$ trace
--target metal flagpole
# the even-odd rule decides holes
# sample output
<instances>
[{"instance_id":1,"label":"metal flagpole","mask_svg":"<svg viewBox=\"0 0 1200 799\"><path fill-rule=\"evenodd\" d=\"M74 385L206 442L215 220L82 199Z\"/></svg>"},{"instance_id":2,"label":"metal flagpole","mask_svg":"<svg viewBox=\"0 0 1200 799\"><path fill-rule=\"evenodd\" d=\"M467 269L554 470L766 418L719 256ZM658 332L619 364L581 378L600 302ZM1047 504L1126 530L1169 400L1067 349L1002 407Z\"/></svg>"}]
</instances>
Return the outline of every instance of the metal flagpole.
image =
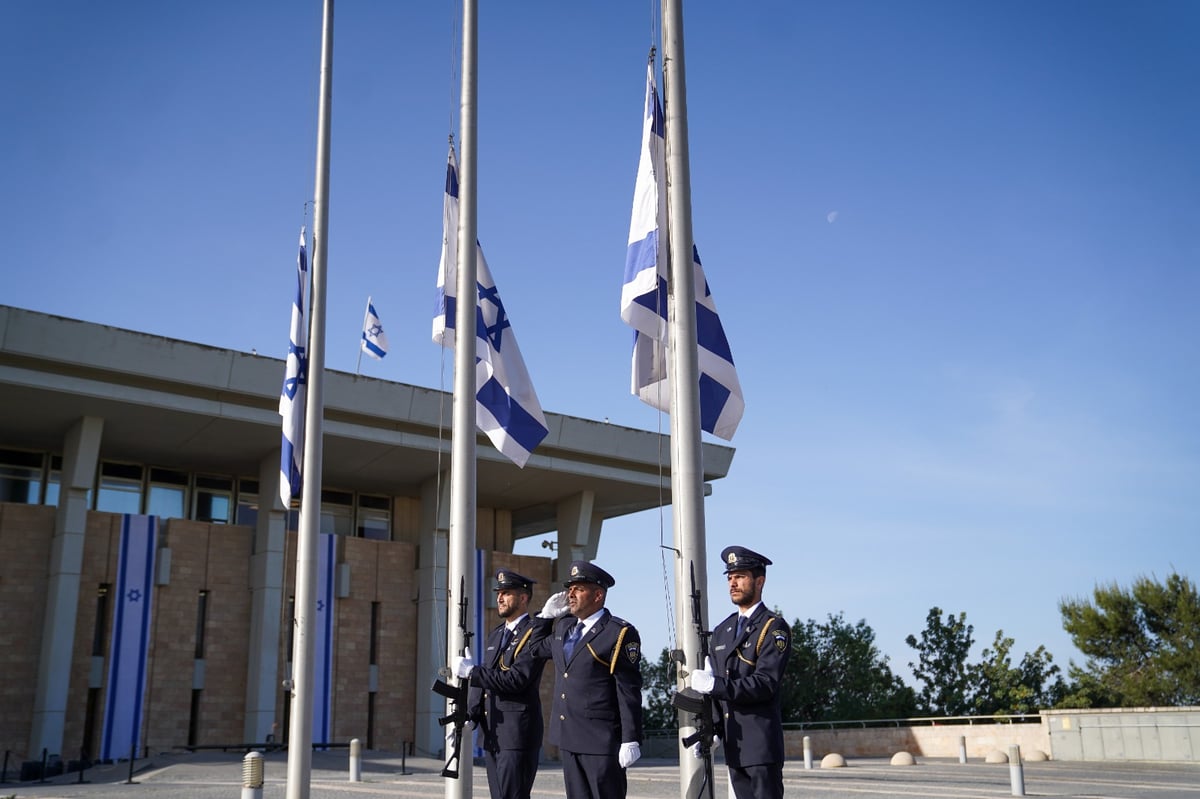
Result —
<instances>
[{"instance_id":1,"label":"metal flagpole","mask_svg":"<svg viewBox=\"0 0 1200 799\"><path fill-rule=\"evenodd\" d=\"M373 297L369 296L366 307L364 310L364 319L362 325L362 334L365 335L367 322L370 314L370 309ZM364 340L360 334L357 360L356 363L356 376L360 375L361 360Z\"/></svg>"},{"instance_id":2,"label":"metal flagpole","mask_svg":"<svg viewBox=\"0 0 1200 799\"><path fill-rule=\"evenodd\" d=\"M684 56L682 0L663 0L662 12L664 106L669 233L669 334L672 372L671 379L672 507L675 544L680 555L676 563L676 596L684 596L690 567L694 565L696 584L704 592L701 610L704 627L708 628L706 538L703 499L703 481L694 270ZM688 669L700 669L704 664L691 662L700 647L699 634L691 622L689 603L676 602L676 626L682 650L689 656ZM680 790L682 799L696 799L704 776L703 764L680 746ZM688 713L679 712L681 739L695 731ZM713 797L713 785L706 785L703 796Z\"/></svg>"},{"instance_id":3,"label":"metal flagpole","mask_svg":"<svg viewBox=\"0 0 1200 799\"><path fill-rule=\"evenodd\" d=\"M302 486L296 569L292 702L288 746L286 799L308 799L310 792L314 692L313 677L315 638L317 544L320 515L323 447L323 396L330 143L330 123L334 0L324 0L320 75L313 231L312 286L308 348L308 375Z\"/></svg>"},{"instance_id":4,"label":"metal flagpole","mask_svg":"<svg viewBox=\"0 0 1200 799\"><path fill-rule=\"evenodd\" d=\"M448 591L465 591L472 614L476 607L474 594L474 551L476 533L476 335L478 233L477 228L477 83L478 25L476 0L463 0L461 104L460 111L459 226L457 233L457 295L455 325L455 368L453 389L450 524L448 538ZM457 778L444 779L446 799L460 799L471 796L472 770L471 735L463 733ZM448 623L446 661L459 654L464 644L464 632L458 625ZM462 597L450 596L447 608L460 601Z\"/></svg>"}]
</instances>

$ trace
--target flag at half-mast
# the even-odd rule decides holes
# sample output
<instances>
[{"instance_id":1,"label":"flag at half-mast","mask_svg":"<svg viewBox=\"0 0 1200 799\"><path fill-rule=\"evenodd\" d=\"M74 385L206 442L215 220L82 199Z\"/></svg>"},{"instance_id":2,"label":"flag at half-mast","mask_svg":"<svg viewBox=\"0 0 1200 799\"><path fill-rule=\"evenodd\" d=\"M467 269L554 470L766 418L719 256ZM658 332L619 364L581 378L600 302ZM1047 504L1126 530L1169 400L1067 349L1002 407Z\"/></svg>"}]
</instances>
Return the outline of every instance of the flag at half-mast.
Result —
<instances>
[{"instance_id":1,"label":"flag at half-mast","mask_svg":"<svg viewBox=\"0 0 1200 799\"><path fill-rule=\"evenodd\" d=\"M376 359L380 360L386 356L388 351L388 341L371 297L368 297L367 305L365 313L361 341L361 351Z\"/></svg>"},{"instance_id":2,"label":"flag at half-mast","mask_svg":"<svg viewBox=\"0 0 1200 799\"><path fill-rule=\"evenodd\" d=\"M297 261L297 285L291 313L291 328L279 409L282 421L281 460L279 490L284 507L288 507L292 499L300 495L302 483L301 470L303 455L308 363L308 328L306 310L306 300L309 283L305 241L305 228L301 228Z\"/></svg>"},{"instance_id":3,"label":"flag at half-mast","mask_svg":"<svg viewBox=\"0 0 1200 799\"><path fill-rule=\"evenodd\" d=\"M518 346L516 338L481 248L477 244L476 349L476 420L478 428L487 435L497 449L522 468L535 448L548 435L548 426ZM437 282L437 305L433 325L433 341L453 350L455 342L459 205L457 164L454 149L451 145L448 159L444 214L443 240Z\"/></svg>"},{"instance_id":4,"label":"flag at half-mast","mask_svg":"<svg viewBox=\"0 0 1200 799\"><path fill-rule=\"evenodd\" d=\"M634 329L631 392L650 405L669 414L671 398L668 353L673 343L669 341L667 296L668 250L664 130L664 116L658 96L652 60L648 66L643 137L636 182L621 303L621 318ZM695 271L697 342L701 428L725 440L731 440L744 412L744 400L728 342L695 247L692 254Z\"/></svg>"}]
</instances>

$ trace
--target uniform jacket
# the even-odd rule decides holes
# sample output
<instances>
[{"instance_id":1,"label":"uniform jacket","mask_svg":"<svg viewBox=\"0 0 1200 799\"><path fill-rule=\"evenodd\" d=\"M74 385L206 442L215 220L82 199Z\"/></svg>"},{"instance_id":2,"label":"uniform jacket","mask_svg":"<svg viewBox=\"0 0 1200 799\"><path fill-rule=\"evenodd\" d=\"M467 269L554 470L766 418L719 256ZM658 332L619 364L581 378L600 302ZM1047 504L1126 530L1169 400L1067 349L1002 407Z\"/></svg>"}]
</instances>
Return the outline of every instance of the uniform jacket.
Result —
<instances>
[{"instance_id":1,"label":"uniform jacket","mask_svg":"<svg viewBox=\"0 0 1200 799\"><path fill-rule=\"evenodd\" d=\"M710 643L715 681L711 695L719 700L724 712L725 759L728 765L740 767L768 763L780 763L784 760L780 685L790 654L790 627L784 619L769 612L764 605L759 605L750 618L741 636L735 636L738 613L732 614L714 629Z\"/></svg>"},{"instance_id":2,"label":"uniform jacket","mask_svg":"<svg viewBox=\"0 0 1200 799\"><path fill-rule=\"evenodd\" d=\"M569 662L564 659L563 642L578 620L569 614L554 621L552 634L543 641L541 655L552 658L556 677L551 716L550 741L566 751L582 754L602 754L615 756L622 742L642 742L642 686L640 638L635 627L605 610L575 647Z\"/></svg>"},{"instance_id":3,"label":"uniform jacket","mask_svg":"<svg viewBox=\"0 0 1200 799\"><path fill-rule=\"evenodd\" d=\"M476 668L471 671L468 704L469 717L483 730L483 747L489 751L504 749L524 749L540 747L544 728L539 689L545 660L533 655L549 631L550 622L527 615L516 626L513 637L506 647L500 648L505 625L499 625L488 634L485 649Z\"/></svg>"}]
</instances>

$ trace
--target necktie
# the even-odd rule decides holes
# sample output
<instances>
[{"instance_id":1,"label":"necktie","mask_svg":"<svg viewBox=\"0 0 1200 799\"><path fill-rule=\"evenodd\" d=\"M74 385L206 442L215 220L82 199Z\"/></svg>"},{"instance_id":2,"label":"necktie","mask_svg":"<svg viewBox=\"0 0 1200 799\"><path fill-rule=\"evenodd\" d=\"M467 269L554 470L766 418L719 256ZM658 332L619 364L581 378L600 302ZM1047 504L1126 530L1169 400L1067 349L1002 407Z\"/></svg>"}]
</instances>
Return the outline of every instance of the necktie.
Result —
<instances>
[{"instance_id":1,"label":"necktie","mask_svg":"<svg viewBox=\"0 0 1200 799\"><path fill-rule=\"evenodd\" d=\"M736 628L735 638L740 638L744 631L746 624L746 617L742 615L739 615Z\"/></svg>"},{"instance_id":2,"label":"necktie","mask_svg":"<svg viewBox=\"0 0 1200 799\"><path fill-rule=\"evenodd\" d=\"M499 651L502 653L508 649L513 637L513 631L506 625L503 630L502 633L499 646Z\"/></svg>"},{"instance_id":3,"label":"necktie","mask_svg":"<svg viewBox=\"0 0 1200 799\"><path fill-rule=\"evenodd\" d=\"M584 627L583 622L578 622L567 637L564 643L564 660L570 660L576 645L580 640Z\"/></svg>"}]
</instances>

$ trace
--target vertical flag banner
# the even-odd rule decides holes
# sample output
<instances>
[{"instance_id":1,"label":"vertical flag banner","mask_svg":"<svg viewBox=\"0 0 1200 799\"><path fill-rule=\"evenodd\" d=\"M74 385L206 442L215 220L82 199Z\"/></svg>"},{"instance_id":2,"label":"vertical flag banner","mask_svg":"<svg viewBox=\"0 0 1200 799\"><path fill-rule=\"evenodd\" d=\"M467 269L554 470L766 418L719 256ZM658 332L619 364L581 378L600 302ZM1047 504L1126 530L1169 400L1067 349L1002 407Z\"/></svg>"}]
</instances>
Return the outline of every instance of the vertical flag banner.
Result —
<instances>
[{"instance_id":1,"label":"vertical flag banner","mask_svg":"<svg viewBox=\"0 0 1200 799\"><path fill-rule=\"evenodd\" d=\"M533 450L549 433L547 424L490 270L477 242L476 353L476 419L478 428L487 435L497 449L520 467L524 466ZM446 189L444 201L444 234L437 283L437 308L433 323L433 341L453 350L455 342L457 276L457 246L459 209L457 163L452 145L448 157Z\"/></svg>"},{"instance_id":2,"label":"vertical flag banner","mask_svg":"<svg viewBox=\"0 0 1200 799\"><path fill-rule=\"evenodd\" d=\"M388 351L388 341L385 333L371 298L369 296L365 313L362 333L361 350L375 359L380 360L386 356Z\"/></svg>"},{"instance_id":3,"label":"vertical flag banner","mask_svg":"<svg viewBox=\"0 0 1200 799\"><path fill-rule=\"evenodd\" d=\"M336 535L325 533L319 535L318 550L317 579L316 631L314 643L313 685L314 689L312 741L316 743L329 743L332 739L333 664L336 582Z\"/></svg>"},{"instance_id":4,"label":"vertical flag banner","mask_svg":"<svg viewBox=\"0 0 1200 799\"><path fill-rule=\"evenodd\" d=\"M132 748L139 743L144 704L150 631L156 548L157 517L127 514L123 516L118 561L118 575L114 590L114 614L110 647L100 759L111 760L129 757Z\"/></svg>"},{"instance_id":5,"label":"vertical flag banner","mask_svg":"<svg viewBox=\"0 0 1200 799\"><path fill-rule=\"evenodd\" d=\"M288 507L292 499L300 495L302 483L301 469L303 454L306 392L308 363L307 351L308 331L305 301L309 282L305 242L305 229L301 227L297 263L297 285L291 313L290 337L279 409L282 421L281 460L279 489L284 508Z\"/></svg>"},{"instance_id":6,"label":"vertical flag banner","mask_svg":"<svg viewBox=\"0 0 1200 799\"><path fill-rule=\"evenodd\" d=\"M621 302L621 318L634 329L631 392L659 411L670 412L670 378L667 366L669 349L667 295L668 255L664 127L664 118L654 79L653 61L648 65L643 138L636 181ZM727 339L701 264L697 248L692 254L695 271L701 429L725 440L731 440L744 412L744 400Z\"/></svg>"}]
</instances>

